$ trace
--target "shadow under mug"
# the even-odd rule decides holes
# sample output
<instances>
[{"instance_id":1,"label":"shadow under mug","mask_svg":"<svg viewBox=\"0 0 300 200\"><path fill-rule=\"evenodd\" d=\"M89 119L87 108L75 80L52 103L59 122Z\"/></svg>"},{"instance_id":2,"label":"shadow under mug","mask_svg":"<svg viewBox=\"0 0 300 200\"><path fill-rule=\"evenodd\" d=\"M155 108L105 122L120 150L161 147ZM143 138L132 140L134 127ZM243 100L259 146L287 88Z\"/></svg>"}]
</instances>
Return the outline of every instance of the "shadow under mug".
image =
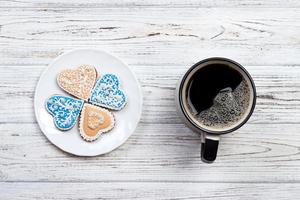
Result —
<instances>
[{"instance_id":1,"label":"shadow under mug","mask_svg":"<svg viewBox=\"0 0 300 200\"><path fill-rule=\"evenodd\" d=\"M226 134L232 132L236 130L246 123L252 114L254 110L256 102L256 91L254 83L252 78L243 66L236 62L232 60L225 58L217 57L213 57L201 61L193 65L182 77L179 81L176 89L175 100L176 105L179 115L187 126L197 133L201 134L201 157L202 161L208 163L212 163L216 159L217 155L218 147L220 139L220 135ZM183 104L183 90L187 90L187 88L184 89L184 85L191 79L192 75L203 67L213 64L223 64L230 66L238 71L247 82L249 87L250 92L249 107L247 111L243 116L242 120L232 126L228 129L220 130L211 130L208 128L199 126L195 119L192 119L188 113L188 112Z\"/></svg>"}]
</instances>

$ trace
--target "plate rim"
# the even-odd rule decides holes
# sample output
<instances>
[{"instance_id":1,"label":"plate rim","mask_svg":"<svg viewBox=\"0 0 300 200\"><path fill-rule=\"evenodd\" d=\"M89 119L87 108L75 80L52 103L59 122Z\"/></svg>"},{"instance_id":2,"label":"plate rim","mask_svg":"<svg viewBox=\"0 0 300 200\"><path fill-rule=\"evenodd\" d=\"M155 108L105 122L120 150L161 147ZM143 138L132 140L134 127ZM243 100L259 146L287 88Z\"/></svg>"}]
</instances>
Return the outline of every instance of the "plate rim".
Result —
<instances>
[{"instance_id":1,"label":"plate rim","mask_svg":"<svg viewBox=\"0 0 300 200\"><path fill-rule=\"evenodd\" d=\"M111 152L122 146L128 140L131 135L135 133L141 119L143 110L143 94L141 86L139 81L136 75L133 71L130 66L117 56L104 50L97 48L74 48L76 49L67 50L62 52L51 61L43 71L40 75L35 87L34 98L33 104L34 108L35 118L39 127L39 128L43 134L50 142L53 145L57 148L66 153L80 157L91 157L98 156L110 153ZM138 115L138 119L134 128L133 129L132 133L127 135L121 142L120 144L113 148L109 150L107 150L101 153L92 153L88 155L82 155L68 151L58 146L45 134L43 129L40 125L40 119L38 118L37 99L37 90L41 83L41 77L45 75L49 69L56 61L60 59L66 55L76 52L77 51L95 51L97 52L106 54L114 58L127 67L127 68L131 73L132 74L134 79L137 84L138 91L140 95L140 107Z\"/></svg>"}]
</instances>

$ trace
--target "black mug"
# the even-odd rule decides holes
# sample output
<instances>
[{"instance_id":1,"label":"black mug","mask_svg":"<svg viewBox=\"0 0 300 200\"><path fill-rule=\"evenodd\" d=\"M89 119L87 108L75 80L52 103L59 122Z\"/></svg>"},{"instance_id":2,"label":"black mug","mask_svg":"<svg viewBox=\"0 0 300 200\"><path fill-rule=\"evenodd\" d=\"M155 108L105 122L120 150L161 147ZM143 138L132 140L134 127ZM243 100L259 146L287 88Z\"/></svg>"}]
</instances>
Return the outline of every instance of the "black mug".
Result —
<instances>
[{"instance_id":1,"label":"black mug","mask_svg":"<svg viewBox=\"0 0 300 200\"><path fill-rule=\"evenodd\" d=\"M256 90L253 80L250 75L243 66L236 62L226 58L215 57L203 60L193 65L181 78L176 89L175 100L178 112L186 125L196 132L201 134L201 159L207 163L211 163L216 160L220 135L229 133L235 131L247 122L254 110L256 102Z\"/></svg>"}]
</instances>

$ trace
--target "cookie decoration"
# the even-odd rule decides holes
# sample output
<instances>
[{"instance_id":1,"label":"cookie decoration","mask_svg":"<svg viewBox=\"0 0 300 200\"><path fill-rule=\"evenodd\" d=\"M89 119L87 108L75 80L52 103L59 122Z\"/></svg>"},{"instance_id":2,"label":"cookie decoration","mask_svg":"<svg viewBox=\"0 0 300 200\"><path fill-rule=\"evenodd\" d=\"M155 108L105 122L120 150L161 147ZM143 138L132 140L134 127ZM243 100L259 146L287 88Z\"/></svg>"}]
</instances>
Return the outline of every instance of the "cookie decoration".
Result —
<instances>
[{"instance_id":1,"label":"cookie decoration","mask_svg":"<svg viewBox=\"0 0 300 200\"><path fill-rule=\"evenodd\" d=\"M80 99L87 100L88 100L89 97L92 89L95 83L97 77L97 73L95 68L93 66L89 65L82 65L75 69L67 69L59 73L57 77L57 82L60 87L68 93Z\"/></svg>"},{"instance_id":2,"label":"cookie decoration","mask_svg":"<svg viewBox=\"0 0 300 200\"><path fill-rule=\"evenodd\" d=\"M92 91L89 101L90 103L110 109L115 110L120 110L125 106L126 102L126 97L123 91L119 88L120 86L120 82L116 75L112 74L106 74L97 80L95 85Z\"/></svg>"},{"instance_id":3,"label":"cookie decoration","mask_svg":"<svg viewBox=\"0 0 300 200\"><path fill-rule=\"evenodd\" d=\"M53 117L54 123L57 128L61 130L68 130L72 128L76 123L78 117L83 106L84 102L83 100L80 100L73 98L60 95L56 95L52 96L46 100L46 109Z\"/></svg>"},{"instance_id":4,"label":"cookie decoration","mask_svg":"<svg viewBox=\"0 0 300 200\"><path fill-rule=\"evenodd\" d=\"M80 134L84 140L89 141L93 141L97 139L101 134L110 131L114 126L115 122L113 114L106 109L96 106L91 104L85 103L82 110L81 114L79 127L80 131Z\"/></svg>"}]
</instances>

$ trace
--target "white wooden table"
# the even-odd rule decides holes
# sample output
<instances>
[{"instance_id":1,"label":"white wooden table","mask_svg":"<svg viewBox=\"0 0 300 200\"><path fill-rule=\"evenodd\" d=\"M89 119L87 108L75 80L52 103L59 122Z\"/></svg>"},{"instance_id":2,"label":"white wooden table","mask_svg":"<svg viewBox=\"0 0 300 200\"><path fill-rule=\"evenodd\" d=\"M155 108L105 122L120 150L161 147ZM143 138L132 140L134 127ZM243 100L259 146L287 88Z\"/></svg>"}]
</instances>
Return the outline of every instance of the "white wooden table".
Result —
<instances>
[{"instance_id":1,"label":"white wooden table","mask_svg":"<svg viewBox=\"0 0 300 200\"><path fill-rule=\"evenodd\" d=\"M283 199L300 198L300 0L185 0L150 1L116 0L70 0L0 0L0 199L142 199ZM80 158L64 153L52 145L42 134L36 122L33 110L33 99L35 86L40 75L50 61L64 51L82 47L99 47L116 55L129 64L137 75L142 86L144 97L143 115L137 130L124 146L106 155L90 158ZM249 122L239 130L222 138L219 155L215 163L209 165L201 162L199 157L200 147L200 137L185 127L177 116L173 99L175 84L182 73L195 62L211 56L222 56L231 58L243 64L252 75L256 83L258 96L256 109Z\"/></svg>"}]
</instances>

